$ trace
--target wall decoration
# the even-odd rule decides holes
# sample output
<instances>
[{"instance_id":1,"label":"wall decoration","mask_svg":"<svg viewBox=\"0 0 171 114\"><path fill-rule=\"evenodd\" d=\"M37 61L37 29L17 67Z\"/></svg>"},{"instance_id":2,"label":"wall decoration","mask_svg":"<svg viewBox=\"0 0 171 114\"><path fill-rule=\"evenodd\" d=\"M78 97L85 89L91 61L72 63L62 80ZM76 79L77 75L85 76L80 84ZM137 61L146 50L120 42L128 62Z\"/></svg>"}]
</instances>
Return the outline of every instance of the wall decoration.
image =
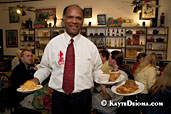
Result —
<instances>
[{"instance_id":1,"label":"wall decoration","mask_svg":"<svg viewBox=\"0 0 171 114\"><path fill-rule=\"evenodd\" d=\"M41 20L46 21L44 20L49 21L47 20L52 21L53 21L53 20L56 15L56 8L47 8L45 9L36 9L36 19L39 21L43 21Z\"/></svg>"},{"instance_id":2,"label":"wall decoration","mask_svg":"<svg viewBox=\"0 0 171 114\"><path fill-rule=\"evenodd\" d=\"M98 14L97 17L98 25L106 25L106 15L104 14Z\"/></svg>"},{"instance_id":3,"label":"wall decoration","mask_svg":"<svg viewBox=\"0 0 171 114\"><path fill-rule=\"evenodd\" d=\"M137 56L137 49L135 48L127 48L126 51L126 58L136 58Z\"/></svg>"},{"instance_id":4,"label":"wall decoration","mask_svg":"<svg viewBox=\"0 0 171 114\"><path fill-rule=\"evenodd\" d=\"M148 44L148 49L152 49L152 44Z\"/></svg>"},{"instance_id":5,"label":"wall decoration","mask_svg":"<svg viewBox=\"0 0 171 114\"><path fill-rule=\"evenodd\" d=\"M140 36L136 34L134 34L133 37L132 41L133 39L133 45L139 45L140 40Z\"/></svg>"},{"instance_id":6,"label":"wall decoration","mask_svg":"<svg viewBox=\"0 0 171 114\"><path fill-rule=\"evenodd\" d=\"M154 18L158 17L157 16L158 10L159 9L154 6L158 5L158 1L156 0L154 0L149 3L143 6L142 7L142 12L140 14L140 19L144 20L148 20Z\"/></svg>"},{"instance_id":7,"label":"wall decoration","mask_svg":"<svg viewBox=\"0 0 171 114\"><path fill-rule=\"evenodd\" d=\"M9 22L12 23L19 23L19 14L17 14L16 9L15 7L9 7Z\"/></svg>"},{"instance_id":8,"label":"wall decoration","mask_svg":"<svg viewBox=\"0 0 171 114\"><path fill-rule=\"evenodd\" d=\"M107 22L107 26L117 27L121 27L123 22L123 19L120 17L116 19L115 19L112 17L108 17Z\"/></svg>"},{"instance_id":9,"label":"wall decoration","mask_svg":"<svg viewBox=\"0 0 171 114\"><path fill-rule=\"evenodd\" d=\"M18 30L6 30L6 47L18 47Z\"/></svg>"},{"instance_id":10,"label":"wall decoration","mask_svg":"<svg viewBox=\"0 0 171 114\"><path fill-rule=\"evenodd\" d=\"M92 16L92 8L84 8L83 12L84 10L84 18L91 18Z\"/></svg>"}]
</instances>

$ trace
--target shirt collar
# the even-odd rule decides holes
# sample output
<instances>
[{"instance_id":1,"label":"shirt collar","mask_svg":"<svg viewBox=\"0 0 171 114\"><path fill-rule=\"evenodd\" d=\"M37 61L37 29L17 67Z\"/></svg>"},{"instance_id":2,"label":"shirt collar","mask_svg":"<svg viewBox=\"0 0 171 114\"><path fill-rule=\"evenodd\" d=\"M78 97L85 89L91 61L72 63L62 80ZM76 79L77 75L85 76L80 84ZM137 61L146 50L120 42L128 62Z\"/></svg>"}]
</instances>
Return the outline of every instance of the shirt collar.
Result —
<instances>
[{"instance_id":1,"label":"shirt collar","mask_svg":"<svg viewBox=\"0 0 171 114\"><path fill-rule=\"evenodd\" d=\"M23 62L22 62L24 65L26 70L29 70L29 65L28 65Z\"/></svg>"},{"instance_id":2,"label":"shirt collar","mask_svg":"<svg viewBox=\"0 0 171 114\"><path fill-rule=\"evenodd\" d=\"M64 40L69 46L71 38L68 33L64 32L64 36L65 38ZM77 45L78 42L81 36L80 33L74 37L73 38L75 46L76 45Z\"/></svg>"}]
</instances>

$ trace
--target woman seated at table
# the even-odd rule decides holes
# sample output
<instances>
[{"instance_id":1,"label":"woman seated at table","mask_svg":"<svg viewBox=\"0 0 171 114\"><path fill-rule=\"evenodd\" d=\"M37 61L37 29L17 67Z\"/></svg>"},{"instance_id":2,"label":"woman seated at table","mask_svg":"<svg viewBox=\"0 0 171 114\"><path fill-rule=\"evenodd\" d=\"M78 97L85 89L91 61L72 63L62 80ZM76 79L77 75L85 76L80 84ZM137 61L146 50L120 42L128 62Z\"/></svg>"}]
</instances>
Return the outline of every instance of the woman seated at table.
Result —
<instances>
[{"instance_id":1,"label":"woman seated at table","mask_svg":"<svg viewBox=\"0 0 171 114\"><path fill-rule=\"evenodd\" d=\"M138 101L140 102L144 102L147 98L147 96L149 92L149 90L155 82L157 77L156 78L157 74L156 67L157 59L157 55L154 53L149 53L144 59L140 65L139 63L139 65L136 70L135 69L134 76L135 80L141 82L143 85L144 83L144 90L140 93L138 95ZM141 111L143 111L143 108L145 107L140 107L141 109ZM141 112L144 113L145 113L145 112Z\"/></svg>"},{"instance_id":2,"label":"woman seated at table","mask_svg":"<svg viewBox=\"0 0 171 114\"><path fill-rule=\"evenodd\" d=\"M134 64L130 72L133 76L133 74L134 72L138 66L144 59L146 55L145 53L139 53L137 57L136 63Z\"/></svg>"},{"instance_id":3,"label":"woman seated at table","mask_svg":"<svg viewBox=\"0 0 171 114\"><path fill-rule=\"evenodd\" d=\"M157 74L156 67L157 59L157 55L154 53L149 53L144 59L142 63L138 66L134 73L135 80L140 82L143 83L145 87L144 88L144 89L138 96L139 101L144 101L146 98L149 91L149 90L154 83L155 83Z\"/></svg>"}]
</instances>

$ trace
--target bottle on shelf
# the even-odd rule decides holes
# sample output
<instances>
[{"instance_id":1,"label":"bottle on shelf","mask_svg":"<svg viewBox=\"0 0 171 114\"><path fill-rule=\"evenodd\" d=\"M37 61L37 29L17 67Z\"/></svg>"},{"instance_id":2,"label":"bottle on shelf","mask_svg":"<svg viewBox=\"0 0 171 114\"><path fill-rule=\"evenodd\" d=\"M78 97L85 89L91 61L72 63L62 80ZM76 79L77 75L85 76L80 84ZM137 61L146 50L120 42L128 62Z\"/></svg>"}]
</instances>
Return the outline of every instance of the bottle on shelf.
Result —
<instances>
[{"instance_id":1,"label":"bottle on shelf","mask_svg":"<svg viewBox=\"0 0 171 114\"><path fill-rule=\"evenodd\" d=\"M107 38L106 45L108 48L109 46L109 42Z\"/></svg>"},{"instance_id":2,"label":"bottle on shelf","mask_svg":"<svg viewBox=\"0 0 171 114\"><path fill-rule=\"evenodd\" d=\"M128 42L125 44L129 45L132 45L132 41L130 37L129 37L126 42Z\"/></svg>"},{"instance_id":3,"label":"bottle on shelf","mask_svg":"<svg viewBox=\"0 0 171 114\"><path fill-rule=\"evenodd\" d=\"M96 28L95 33L95 34L93 35L98 36L98 30Z\"/></svg>"},{"instance_id":4,"label":"bottle on shelf","mask_svg":"<svg viewBox=\"0 0 171 114\"><path fill-rule=\"evenodd\" d=\"M119 30L117 28L116 36L119 36Z\"/></svg>"},{"instance_id":5,"label":"bottle on shelf","mask_svg":"<svg viewBox=\"0 0 171 114\"><path fill-rule=\"evenodd\" d=\"M114 47L117 47L117 39L115 39Z\"/></svg>"},{"instance_id":6,"label":"bottle on shelf","mask_svg":"<svg viewBox=\"0 0 171 114\"><path fill-rule=\"evenodd\" d=\"M121 47L121 39L119 39L118 43L118 47Z\"/></svg>"},{"instance_id":7,"label":"bottle on shelf","mask_svg":"<svg viewBox=\"0 0 171 114\"><path fill-rule=\"evenodd\" d=\"M113 36L115 36L115 30L113 28L112 35Z\"/></svg>"},{"instance_id":8,"label":"bottle on shelf","mask_svg":"<svg viewBox=\"0 0 171 114\"><path fill-rule=\"evenodd\" d=\"M111 38L109 41L109 47L111 47Z\"/></svg>"},{"instance_id":9,"label":"bottle on shelf","mask_svg":"<svg viewBox=\"0 0 171 114\"><path fill-rule=\"evenodd\" d=\"M110 29L108 27L107 35L110 36Z\"/></svg>"},{"instance_id":10,"label":"bottle on shelf","mask_svg":"<svg viewBox=\"0 0 171 114\"><path fill-rule=\"evenodd\" d=\"M141 41L140 45L143 45L143 42Z\"/></svg>"},{"instance_id":11,"label":"bottle on shelf","mask_svg":"<svg viewBox=\"0 0 171 114\"><path fill-rule=\"evenodd\" d=\"M120 36L124 36L123 28L122 30L121 28Z\"/></svg>"},{"instance_id":12,"label":"bottle on shelf","mask_svg":"<svg viewBox=\"0 0 171 114\"><path fill-rule=\"evenodd\" d=\"M101 40L101 44L100 42L102 48L104 45L104 41L102 37Z\"/></svg>"},{"instance_id":13,"label":"bottle on shelf","mask_svg":"<svg viewBox=\"0 0 171 114\"><path fill-rule=\"evenodd\" d=\"M123 39L121 39L121 47L124 47L123 43Z\"/></svg>"}]
</instances>

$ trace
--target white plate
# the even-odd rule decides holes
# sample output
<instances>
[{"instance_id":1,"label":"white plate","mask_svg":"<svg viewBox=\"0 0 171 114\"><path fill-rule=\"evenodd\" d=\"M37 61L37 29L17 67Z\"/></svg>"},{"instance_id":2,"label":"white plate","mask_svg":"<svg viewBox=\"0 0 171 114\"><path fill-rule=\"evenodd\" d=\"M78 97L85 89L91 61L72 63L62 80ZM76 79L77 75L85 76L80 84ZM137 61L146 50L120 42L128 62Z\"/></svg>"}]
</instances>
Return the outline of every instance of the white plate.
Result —
<instances>
[{"instance_id":1,"label":"white plate","mask_svg":"<svg viewBox=\"0 0 171 114\"><path fill-rule=\"evenodd\" d=\"M121 82L122 81L126 78L124 75L120 75L114 82L108 82L110 81L106 82L99 82L99 80L96 80L94 81L100 84L110 85Z\"/></svg>"},{"instance_id":2,"label":"white plate","mask_svg":"<svg viewBox=\"0 0 171 114\"><path fill-rule=\"evenodd\" d=\"M123 82L120 84L116 86L112 86L111 91L118 95L127 96L134 95L139 93L143 91L144 89L144 85L142 83L135 81L138 86L138 90L135 91L131 93L126 94L122 94L117 92L116 89L117 88L126 83L124 82L126 81Z\"/></svg>"},{"instance_id":3,"label":"white plate","mask_svg":"<svg viewBox=\"0 0 171 114\"><path fill-rule=\"evenodd\" d=\"M22 91L21 88L18 88L17 90L18 92L27 93L31 93L42 88L44 86L41 85L37 85L41 87L39 88L38 88L30 90L26 90Z\"/></svg>"}]
</instances>

